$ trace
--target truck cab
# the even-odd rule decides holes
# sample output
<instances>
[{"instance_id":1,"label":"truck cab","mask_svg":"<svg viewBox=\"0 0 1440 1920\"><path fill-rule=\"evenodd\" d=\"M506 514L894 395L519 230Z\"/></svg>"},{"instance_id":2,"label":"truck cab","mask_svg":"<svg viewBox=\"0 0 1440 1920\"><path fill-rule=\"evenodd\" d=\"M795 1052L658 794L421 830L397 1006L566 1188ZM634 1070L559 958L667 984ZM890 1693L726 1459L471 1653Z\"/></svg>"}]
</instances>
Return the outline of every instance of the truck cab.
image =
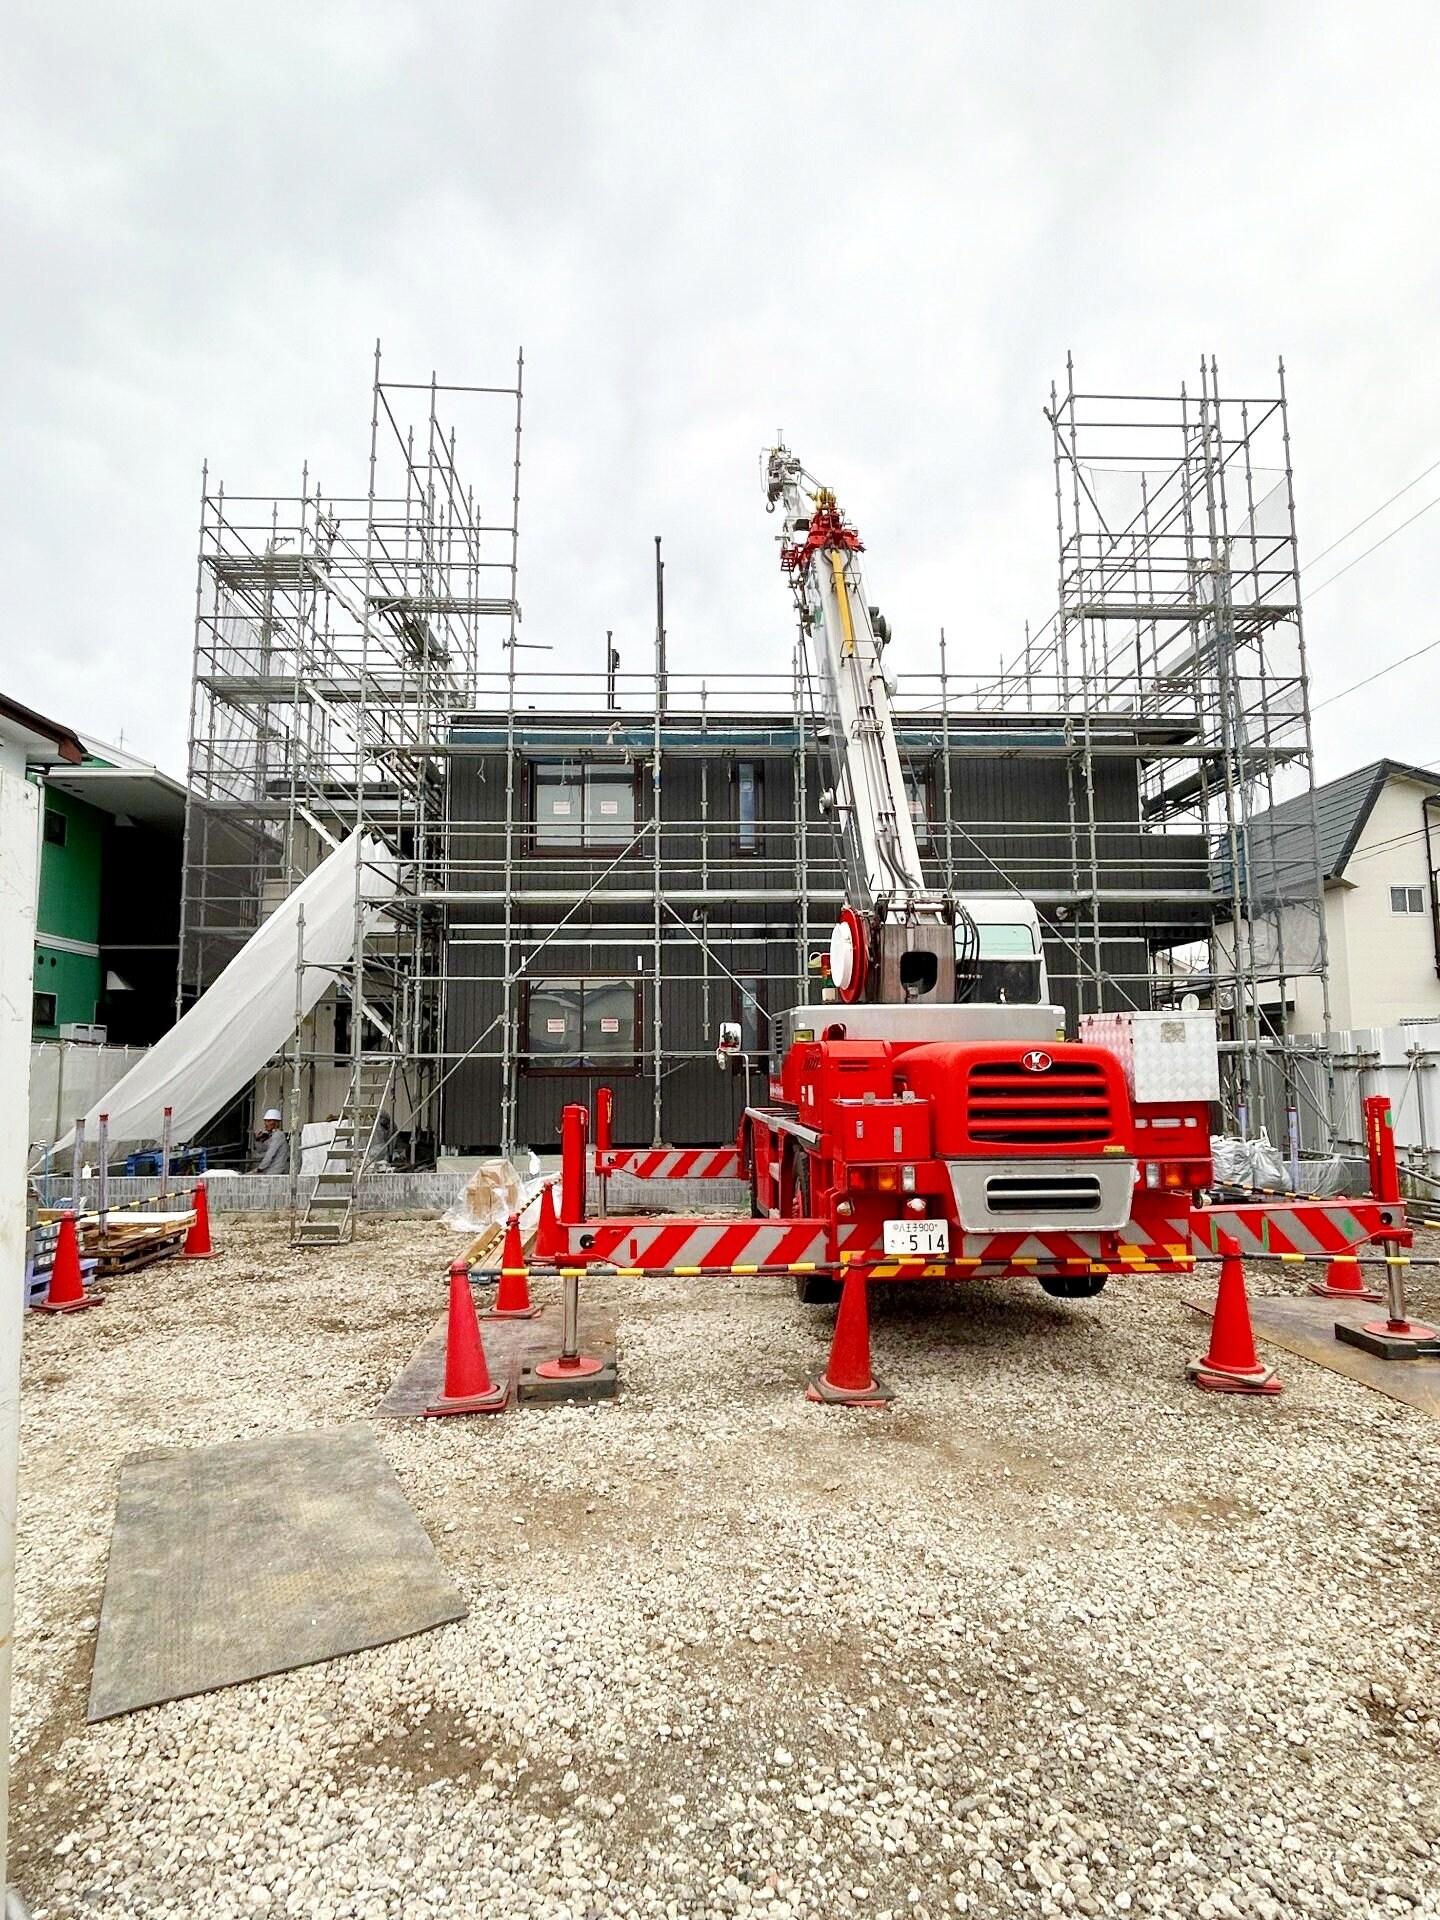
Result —
<instances>
[{"instance_id":1,"label":"truck cab","mask_svg":"<svg viewBox=\"0 0 1440 1920\"><path fill-rule=\"evenodd\" d=\"M963 897L958 903L964 910L955 927L957 975L975 974L972 998L975 1002L1038 1006L1047 1004L1050 996L1039 917L1035 904L1016 892L1000 891ZM978 939L978 958L973 969L967 965L976 935Z\"/></svg>"}]
</instances>

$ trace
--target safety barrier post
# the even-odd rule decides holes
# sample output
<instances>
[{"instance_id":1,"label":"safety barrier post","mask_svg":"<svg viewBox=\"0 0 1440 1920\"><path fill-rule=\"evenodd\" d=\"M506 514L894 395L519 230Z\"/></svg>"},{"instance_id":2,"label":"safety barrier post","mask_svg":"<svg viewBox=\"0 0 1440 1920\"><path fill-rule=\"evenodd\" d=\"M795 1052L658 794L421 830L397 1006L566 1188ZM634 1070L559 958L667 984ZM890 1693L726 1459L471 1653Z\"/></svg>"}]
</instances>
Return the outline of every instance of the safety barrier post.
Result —
<instances>
[{"instance_id":1,"label":"safety barrier post","mask_svg":"<svg viewBox=\"0 0 1440 1920\"><path fill-rule=\"evenodd\" d=\"M156 1209L162 1212L169 1197L168 1179L171 1157L172 1109L169 1105L163 1108L161 1137L160 1175L161 1179Z\"/></svg>"},{"instance_id":2,"label":"safety barrier post","mask_svg":"<svg viewBox=\"0 0 1440 1920\"><path fill-rule=\"evenodd\" d=\"M97 1194L97 1239L99 1246L103 1249L107 1229L108 1209L108 1113L101 1112L98 1117L97 1142L98 1153L97 1168L98 1183Z\"/></svg>"},{"instance_id":3,"label":"safety barrier post","mask_svg":"<svg viewBox=\"0 0 1440 1920\"><path fill-rule=\"evenodd\" d=\"M1398 1203L1402 1199L1389 1096L1383 1094L1366 1097L1363 1108L1372 1195L1378 1200Z\"/></svg>"},{"instance_id":4,"label":"safety barrier post","mask_svg":"<svg viewBox=\"0 0 1440 1920\"><path fill-rule=\"evenodd\" d=\"M562 1111L562 1162L559 1212L561 1221L567 1224L577 1224L585 1219L585 1156L589 1117L587 1107L579 1104L567 1104Z\"/></svg>"},{"instance_id":5,"label":"safety barrier post","mask_svg":"<svg viewBox=\"0 0 1440 1920\"><path fill-rule=\"evenodd\" d=\"M70 1207L78 1215L83 1209L81 1197L81 1186L84 1164L85 1126L84 1116L79 1116L74 1120L74 1142L72 1150L72 1166Z\"/></svg>"},{"instance_id":6,"label":"safety barrier post","mask_svg":"<svg viewBox=\"0 0 1440 1920\"><path fill-rule=\"evenodd\" d=\"M613 1089L603 1086L597 1089L595 1107L595 1150L599 1213L602 1218L608 1213L609 1154L613 1144Z\"/></svg>"}]
</instances>

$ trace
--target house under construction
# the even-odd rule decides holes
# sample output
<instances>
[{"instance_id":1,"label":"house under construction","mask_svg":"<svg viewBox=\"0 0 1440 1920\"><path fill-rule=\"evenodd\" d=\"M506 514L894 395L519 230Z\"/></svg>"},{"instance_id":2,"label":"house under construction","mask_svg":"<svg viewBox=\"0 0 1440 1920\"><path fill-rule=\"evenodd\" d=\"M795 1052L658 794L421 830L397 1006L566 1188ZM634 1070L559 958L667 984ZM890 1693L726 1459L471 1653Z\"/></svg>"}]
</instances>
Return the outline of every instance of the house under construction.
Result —
<instances>
[{"instance_id":1,"label":"house under construction","mask_svg":"<svg viewBox=\"0 0 1440 1920\"><path fill-rule=\"evenodd\" d=\"M701 1144L731 1137L744 1087L713 1067L717 1022L738 1018L755 1072L765 1067L768 1014L817 992L816 966L843 895L822 717L802 637L778 626L773 676L671 671L661 603L650 671L581 674L534 669L520 636L518 575L523 361L509 383L482 387L389 381L376 353L366 490L331 495L306 470L289 498L203 487L182 931L182 996L203 991L264 916L332 847L357 830L400 888L381 916L357 901L355 954L262 1087L302 1121L338 1115L353 1138L386 1106L412 1164L443 1154L553 1144L562 1105L614 1085L618 1141ZM1231 1123L1284 1125L1284 1105L1315 1097L1318 1044L1284 1035L1277 1019L1299 978L1325 979L1309 717L1285 394L1223 396L1213 361L1192 384L1158 397L1053 390L1049 410L1059 557L1056 613L992 674L938 673L899 675L895 707L911 803L930 877L964 894L1025 892L1040 909L1051 987L1068 1012L1177 1003L1190 994L1220 1012Z\"/></svg>"}]
</instances>

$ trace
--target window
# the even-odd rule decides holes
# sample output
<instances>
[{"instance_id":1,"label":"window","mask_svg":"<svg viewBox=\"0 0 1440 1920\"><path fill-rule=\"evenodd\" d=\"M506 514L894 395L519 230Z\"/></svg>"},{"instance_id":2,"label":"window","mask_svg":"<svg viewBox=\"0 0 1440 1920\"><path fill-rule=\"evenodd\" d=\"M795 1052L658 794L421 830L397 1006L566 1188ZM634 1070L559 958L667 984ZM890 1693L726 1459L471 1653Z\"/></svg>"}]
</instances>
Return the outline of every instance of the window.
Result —
<instances>
[{"instance_id":1,"label":"window","mask_svg":"<svg viewBox=\"0 0 1440 1920\"><path fill-rule=\"evenodd\" d=\"M734 992L735 1004L734 1017L741 1027L741 1051L755 1059L764 1059L770 1053L770 1025L766 1009L766 977L759 974L737 975Z\"/></svg>"},{"instance_id":2,"label":"window","mask_svg":"<svg viewBox=\"0 0 1440 1920\"><path fill-rule=\"evenodd\" d=\"M1391 914L1420 915L1425 912L1423 888L1419 887L1396 886L1390 888Z\"/></svg>"},{"instance_id":3,"label":"window","mask_svg":"<svg viewBox=\"0 0 1440 1920\"><path fill-rule=\"evenodd\" d=\"M755 761L740 761L733 766L731 779L736 852L743 854L752 854L761 851L763 835L763 765Z\"/></svg>"},{"instance_id":4,"label":"window","mask_svg":"<svg viewBox=\"0 0 1440 1920\"><path fill-rule=\"evenodd\" d=\"M543 850L625 847L633 836L636 816L634 772L623 763L533 762L529 768L532 823L536 848Z\"/></svg>"},{"instance_id":5,"label":"window","mask_svg":"<svg viewBox=\"0 0 1440 1920\"><path fill-rule=\"evenodd\" d=\"M903 769L906 793L917 844L923 849L930 844L930 771L928 765L916 766L906 764Z\"/></svg>"},{"instance_id":6,"label":"window","mask_svg":"<svg viewBox=\"0 0 1440 1920\"><path fill-rule=\"evenodd\" d=\"M979 950L973 999L982 1003L1039 1004L1041 997L1040 960L1032 927L1025 923L979 923ZM968 963L967 929L956 927L957 960L962 967Z\"/></svg>"},{"instance_id":7,"label":"window","mask_svg":"<svg viewBox=\"0 0 1440 1920\"><path fill-rule=\"evenodd\" d=\"M581 1071L631 1072L638 1066L639 986L629 977L556 977L529 981L524 996L523 1048L526 1072Z\"/></svg>"},{"instance_id":8,"label":"window","mask_svg":"<svg viewBox=\"0 0 1440 1920\"><path fill-rule=\"evenodd\" d=\"M57 997L55 993L37 991L32 996L32 1026L36 1029L54 1028L57 1023Z\"/></svg>"},{"instance_id":9,"label":"window","mask_svg":"<svg viewBox=\"0 0 1440 1920\"><path fill-rule=\"evenodd\" d=\"M47 807L44 814L43 836L46 843L61 847L66 845L68 823L65 814Z\"/></svg>"}]
</instances>

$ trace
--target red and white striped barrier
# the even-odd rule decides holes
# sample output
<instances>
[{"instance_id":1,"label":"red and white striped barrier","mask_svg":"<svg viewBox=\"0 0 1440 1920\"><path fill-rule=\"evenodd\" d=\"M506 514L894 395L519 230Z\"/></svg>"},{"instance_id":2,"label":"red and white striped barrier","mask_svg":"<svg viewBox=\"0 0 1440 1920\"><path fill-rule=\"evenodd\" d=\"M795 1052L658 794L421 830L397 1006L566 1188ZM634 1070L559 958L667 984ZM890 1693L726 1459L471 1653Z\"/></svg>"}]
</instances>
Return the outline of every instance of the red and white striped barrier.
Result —
<instances>
[{"instance_id":1,"label":"red and white striped barrier","mask_svg":"<svg viewBox=\"0 0 1440 1920\"><path fill-rule=\"evenodd\" d=\"M598 1177L621 1172L637 1180L742 1179L738 1148L664 1149L603 1149L596 1147L594 1169Z\"/></svg>"},{"instance_id":2,"label":"red and white striped barrier","mask_svg":"<svg viewBox=\"0 0 1440 1920\"><path fill-rule=\"evenodd\" d=\"M749 1274L760 1272L823 1272L862 1262L875 1278L953 1275L961 1276L979 1269L1060 1272L1178 1270L1194 1263L1181 1221L1167 1222L1144 1242L1097 1234L960 1234L947 1256L886 1256L874 1224L842 1224L833 1237L823 1221L610 1218L561 1227L560 1265L576 1261L616 1266L622 1273Z\"/></svg>"},{"instance_id":3,"label":"red and white striped barrier","mask_svg":"<svg viewBox=\"0 0 1440 1920\"><path fill-rule=\"evenodd\" d=\"M1377 1240L1391 1240L1408 1246L1413 1242L1402 1204L1371 1199L1345 1200L1269 1201L1200 1208L1191 1214L1193 1251L1203 1254L1219 1253L1221 1235L1233 1237L1243 1258L1285 1254L1327 1259Z\"/></svg>"}]
</instances>

